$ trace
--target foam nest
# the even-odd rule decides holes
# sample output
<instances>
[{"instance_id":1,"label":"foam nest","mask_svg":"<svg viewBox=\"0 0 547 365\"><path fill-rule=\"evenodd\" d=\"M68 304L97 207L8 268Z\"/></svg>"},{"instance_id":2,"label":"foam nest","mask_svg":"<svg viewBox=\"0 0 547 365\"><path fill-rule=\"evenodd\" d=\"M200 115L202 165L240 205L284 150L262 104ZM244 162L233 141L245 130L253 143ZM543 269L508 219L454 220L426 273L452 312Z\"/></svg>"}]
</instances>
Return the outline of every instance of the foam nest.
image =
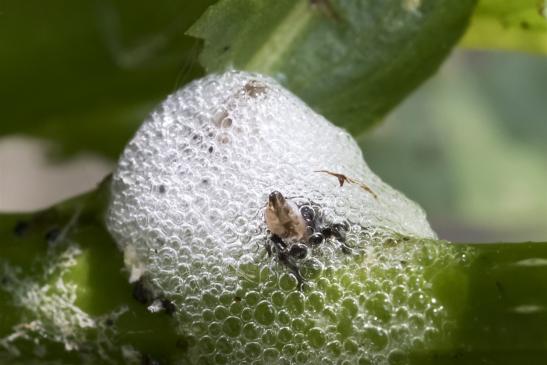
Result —
<instances>
[{"instance_id":1,"label":"foam nest","mask_svg":"<svg viewBox=\"0 0 547 365\"><path fill-rule=\"evenodd\" d=\"M406 348L418 346L430 336L435 336L442 324L444 310L431 294L420 265L413 265L418 251L429 250L430 261L443 261L450 252L440 253L431 239L436 239L422 210L414 203L383 182L369 169L357 144L347 132L333 125L272 79L258 74L231 71L202 78L171 95L146 120L123 152L113 177L112 196L107 216L107 226L123 252L131 281L141 281L158 297L170 301L181 334L188 340L188 350L181 361L193 363L383 363L398 359ZM299 205L311 205L325 222L342 224L347 228L345 239L349 252L340 249L340 243L331 238L314 248L298 263L306 283L299 289L295 275L268 249L270 234L263 213L272 191L278 191ZM415 245L398 245L406 240L423 242Z\"/></svg>"}]
</instances>

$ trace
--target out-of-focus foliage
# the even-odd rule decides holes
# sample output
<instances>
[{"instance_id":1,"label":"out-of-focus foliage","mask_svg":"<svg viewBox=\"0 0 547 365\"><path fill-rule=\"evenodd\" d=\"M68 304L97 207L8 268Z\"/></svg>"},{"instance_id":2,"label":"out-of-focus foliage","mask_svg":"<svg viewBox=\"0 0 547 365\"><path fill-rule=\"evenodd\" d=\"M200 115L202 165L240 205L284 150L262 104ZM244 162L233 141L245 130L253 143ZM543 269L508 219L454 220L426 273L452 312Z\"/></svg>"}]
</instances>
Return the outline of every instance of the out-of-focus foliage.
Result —
<instances>
[{"instance_id":1,"label":"out-of-focus foliage","mask_svg":"<svg viewBox=\"0 0 547 365\"><path fill-rule=\"evenodd\" d=\"M462 41L462 45L471 48L492 48L547 53L547 0L480 0L471 22L470 27Z\"/></svg>"},{"instance_id":2,"label":"out-of-focus foliage","mask_svg":"<svg viewBox=\"0 0 547 365\"><path fill-rule=\"evenodd\" d=\"M84 149L94 151L116 158L128 139L157 102L191 78L202 73L195 61L199 46L196 40L183 34L212 1L179 1L163 0L148 2L124 0L70 1L65 0L37 1L6 0L2 2L0 10L0 97L2 108L0 136L14 133L33 135L57 141L66 153Z\"/></svg>"},{"instance_id":3,"label":"out-of-focus foliage","mask_svg":"<svg viewBox=\"0 0 547 365\"><path fill-rule=\"evenodd\" d=\"M196 61L201 42L183 34L214 0L185 2L166 0L152 3L123 0L72 1L52 0L47 5L35 0L24 1L8 0L2 3L0 29L2 53L0 60L0 97L4 106L0 134L28 134L56 141L64 152L90 150L116 158L125 143L157 102L192 78L203 74ZM475 0L453 1L352 1L346 0L310 2L305 0L267 2L259 0L222 2L206 15L191 33L208 39L204 55L205 64L244 66L283 78L286 84L335 122L358 131L377 120L434 71L463 31ZM218 46L224 54L218 56Z\"/></svg>"},{"instance_id":4,"label":"out-of-focus foliage","mask_svg":"<svg viewBox=\"0 0 547 365\"><path fill-rule=\"evenodd\" d=\"M209 9L189 31L191 35L204 39L204 49L200 59L207 71L211 72L234 68L260 72L273 76L329 120L355 133L363 131L381 118L411 91L434 72L464 31L476 0L368 0L323 0L319 1L299 0L268 1L264 0L224 0Z\"/></svg>"},{"instance_id":5,"label":"out-of-focus foliage","mask_svg":"<svg viewBox=\"0 0 547 365\"><path fill-rule=\"evenodd\" d=\"M544 240L547 235L545 220L547 213L547 195L544 190L547 183L547 125L545 117L545 100L547 80L547 64L543 55L462 52L452 59L437 76L411 97L373 133L361 137L361 145L367 161L380 176L424 207L434 228L441 236L456 240L489 241Z\"/></svg>"}]
</instances>

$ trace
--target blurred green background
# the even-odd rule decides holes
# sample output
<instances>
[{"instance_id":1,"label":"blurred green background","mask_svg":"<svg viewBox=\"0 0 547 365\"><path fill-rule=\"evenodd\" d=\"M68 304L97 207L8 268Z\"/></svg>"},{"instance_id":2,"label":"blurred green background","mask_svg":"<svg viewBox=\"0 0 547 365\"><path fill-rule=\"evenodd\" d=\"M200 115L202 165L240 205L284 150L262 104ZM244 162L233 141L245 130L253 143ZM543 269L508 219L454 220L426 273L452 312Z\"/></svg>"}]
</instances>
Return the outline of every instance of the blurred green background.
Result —
<instances>
[{"instance_id":1,"label":"blurred green background","mask_svg":"<svg viewBox=\"0 0 547 365\"><path fill-rule=\"evenodd\" d=\"M167 1L156 4L142 2L101 0L78 2L51 0L47 5L37 0L24 1L8 0L0 3L0 102L3 112L0 121L0 211L35 210L90 188L111 170L123 145L157 102L192 78L204 73L197 63L199 43L183 33L212 1L195 2ZM547 57L521 53L464 51L460 49L454 52L439 72L387 117L385 121L358 138L368 163L377 174L423 206L440 237L449 240L475 242L547 240Z\"/></svg>"},{"instance_id":2,"label":"blurred green background","mask_svg":"<svg viewBox=\"0 0 547 365\"><path fill-rule=\"evenodd\" d=\"M447 61L438 74L428 81L387 118L385 122L369 134L361 136L359 140L367 160L372 169L388 182L422 205L429 215L431 223L441 237L449 240L475 242L545 240L547 236L547 60L544 56L520 53L464 51L458 50Z\"/></svg>"}]
</instances>

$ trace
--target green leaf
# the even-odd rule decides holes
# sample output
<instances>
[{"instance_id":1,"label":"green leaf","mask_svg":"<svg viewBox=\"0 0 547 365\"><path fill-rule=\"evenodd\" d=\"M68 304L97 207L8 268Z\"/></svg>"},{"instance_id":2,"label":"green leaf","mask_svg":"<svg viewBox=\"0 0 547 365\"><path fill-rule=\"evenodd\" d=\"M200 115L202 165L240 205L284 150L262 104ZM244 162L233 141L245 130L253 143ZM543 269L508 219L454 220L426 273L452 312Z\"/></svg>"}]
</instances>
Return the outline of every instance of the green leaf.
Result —
<instances>
[{"instance_id":1,"label":"green leaf","mask_svg":"<svg viewBox=\"0 0 547 365\"><path fill-rule=\"evenodd\" d=\"M248 70L272 75L311 106L332 121L356 133L366 129L381 118L410 92L434 72L463 32L475 3L475 0L314 0L282 0L278 1L256 0L224 0L209 8L199 21L190 28L188 34L206 40L200 59L207 72L216 72L231 68Z\"/></svg>"},{"instance_id":2,"label":"green leaf","mask_svg":"<svg viewBox=\"0 0 547 365\"><path fill-rule=\"evenodd\" d=\"M547 1L543 0L480 0L472 19L470 26L461 43L464 47L475 48L488 48L547 53Z\"/></svg>"},{"instance_id":3,"label":"green leaf","mask_svg":"<svg viewBox=\"0 0 547 365\"><path fill-rule=\"evenodd\" d=\"M157 102L189 80L203 73L197 65L196 56L200 44L183 33L214 0L185 2L162 0L151 3L126 0L73 1L51 0L46 4L37 0L22 1L7 0L2 3L0 15L0 42L2 49L0 60L0 97L3 107L0 134L21 133L56 140L68 152L91 150L116 158L126 142Z\"/></svg>"}]
</instances>

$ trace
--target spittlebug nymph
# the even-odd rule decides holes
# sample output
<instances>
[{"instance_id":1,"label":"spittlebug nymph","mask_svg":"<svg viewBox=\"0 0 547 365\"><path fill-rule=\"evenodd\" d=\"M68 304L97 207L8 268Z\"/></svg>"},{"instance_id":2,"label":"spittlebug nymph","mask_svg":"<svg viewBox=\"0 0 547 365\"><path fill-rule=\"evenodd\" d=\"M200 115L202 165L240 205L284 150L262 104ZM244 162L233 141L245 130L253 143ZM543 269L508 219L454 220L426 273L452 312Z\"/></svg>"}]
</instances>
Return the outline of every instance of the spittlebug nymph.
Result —
<instances>
[{"instance_id":1,"label":"spittlebug nymph","mask_svg":"<svg viewBox=\"0 0 547 365\"><path fill-rule=\"evenodd\" d=\"M317 205L299 204L292 200L283 196L278 190L269 194L268 201L264 214L266 224L271 235L266 247L269 256L275 253L278 261L288 267L298 280L298 285L300 289L304 281L297 262L307 257L310 249L323 243L325 239L334 238L340 243L344 253L351 252L345 244L345 233L349 227L346 223L325 224L321 211Z\"/></svg>"},{"instance_id":2,"label":"spittlebug nymph","mask_svg":"<svg viewBox=\"0 0 547 365\"><path fill-rule=\"evenodd\" d=\"M265 213L265 218L268 228L273 235L276 235L283 239L292 239L301 240L306 238L306 223L298 207L294 202L287 199L278 191L274 191L269 194L268 202Z\"/></svg>"}]
</instances>

